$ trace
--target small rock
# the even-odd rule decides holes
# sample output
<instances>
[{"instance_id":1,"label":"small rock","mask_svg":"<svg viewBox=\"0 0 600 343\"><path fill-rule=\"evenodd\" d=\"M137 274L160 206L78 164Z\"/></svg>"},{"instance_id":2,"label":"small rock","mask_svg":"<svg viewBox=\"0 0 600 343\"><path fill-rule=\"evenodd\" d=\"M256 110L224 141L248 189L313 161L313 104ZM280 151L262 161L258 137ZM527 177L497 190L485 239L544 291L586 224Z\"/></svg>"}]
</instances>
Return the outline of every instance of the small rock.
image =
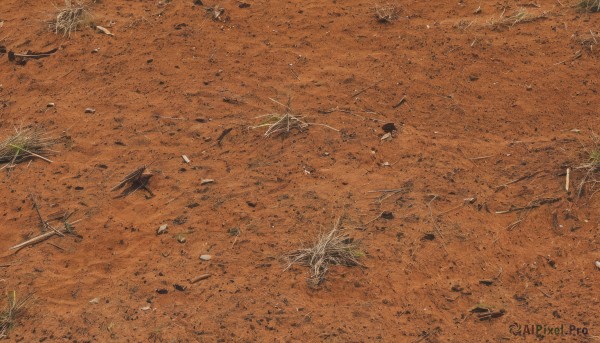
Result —
<instances>
[{"instance_id":1,"label":"small rock","mask_svg":"<svg viewBox=\"0 0 600 343\"><path fill-rule=\"evenodd\" d=\"M147 306L140 308L140 310L145 311L147 311L151 309L151 307L152 306L148 305Z\"/></svg>"},{"instance_id":2,"label":"small rock","mask_svg":"<svg viewBox=\"0 0 600 343\"><path fill-rule=\"evenodd\" d=\"M258 205L256 204L258 203L250 201L246 201L247 205L253 208L254 208Z\"/></svg>"},{"instance_id":3,"label":"small rock","mask_svg":"<svg viewBox=\"0 0 600 343\"><path fill-rule=\"evenodd\" d=\"M397 131L397 128L394 123L387 123L382 126L383 131L387 133L390 133L394 131Z\"/></svg>"},{"instance_id":4,"label":"small rock","mask_svg":"<svg viewBox=\"0 0 600 343\"><path fill-rule=\"evenodd\" d=\"M381 138L382 142L384 140L388 140L392 138L392 134L391 133L388 133L384 134Z\"/></svg>"},{"instance_id":5,"label":"small rock","mask_svg":"<svg viewBox=\"0 0 600 343\"><path fill-rule=\"evenodd\" d=\"M202 255L201 254L200 259L204 261L208 261L211 260L212 256L210 255L208 255L204 254L206 255Z\"/></svg>"},{"instance_id":6,"label":"small rock","mask_svg":"<svg viewBox=\"0 0 600 343\"><path fill-rule=\"evenodd\" d=\"M184 243L188 240L187 239L185 235L183 234L177 234L179 235L175 235L177 236L175 237L178 242L183 244Z\"/></svg>"},{"instance_id":7,"label":"small rock","mask_svg":"<svg viewBox=\"0 0 600 343\"><path fill-rule=\"evenodd\" d=\"M93 108L86 108L84 112L88 114L93 114L97 111Z\"/></svg>"},{"instance_id":8,"label":"small rock","mask_svg":"<svg viewBox=\"0 0 600 343\"><path fill-rule=\"evenodd\" d=\"M479 78L479 76L475 75L469 75L469 80L472 81L477 81Z\"/></svg>"},{"instance_id":9,"label":"small rock","mask_svg":"<svg viewBox=\"0 0 600 343\"><path fill-rule=\"evenodd\" d=\"M47 104L48 109L49 108L51 108L55 107L55 103L51 102Z\"/></svg>"},{"instance_id":10,"label":"small rock","mask_svg":"<svg viewBox=\"0 0 600 343\"><path fill-rule=\"evenodd\" d=\"M189 158L185 155L182 155L182 160L183 158L184 162L189 164L191 162Z\"/></svg>"},{"instance_id":11,"label":"small rock","mask_svg":"<svg viewBox=\"0 0 600 343\"><path fill-rule=\"evenodd\" d=\"M435 235L431 233L426 233L423 237L424 240L429 240L431 241L435 239Z\"/></svg>"},{"instance_id":12,"label":"small rock","mask_svg":"<svg viewBox=\"0 0 600 343\"><path fill-rule=\"evenodd\" d=\"M173 284L173 286L176 290L184 292L182 291L185 291L186 287L178 284Z\"/></svg>"},{"instance_id":13,"label":"small rock","mask_svg":"<svg viewBox=\"0 0 600 343\"><path fill-rule=\"evenodd\" d=\"M394 216L392 212L390 211L384 211L381 215L382 218L390 220L394 218Z\"/></svg>"},{"instance_id":14,"label":"small rock","mask_svg":"<svg viewBox=\"0 0 600 343\"><path fill-rule=\"evenodd\" d=\"M200 183L202 185L211 184L209 183L214 183L214 180L212 179L202 179Z\"/></svg>"},{"instance_id":15,"label":"small rock","mask_svg":"<svg viewBox=\"0 0 600 343\"><path fill-rule=\"evenodd\" d=\"M159 294L168 294L168 290L166 289L158 289L155 291Z\"/></svg>"},{"instance_id":16,"label":"small rock","mask_svg":"<svg viewBox=\"0 0 600 343\"><path fill-rule=\"evenodd\" d=\"M194 5L201 6L203 6L204 5L202 1L200 0L194 0Z\"/></svg>"},{"instance_id":17,"label":"small rock","mask_svg":"<svg viewBox=\"0 0 600 343\"><path fill-rule=\"evenodd\" d=\"M600 269L600 261L596 261L595 264L598 269Z\"/></svg>"},{"instance_id":18,"label":"small rock","mask_svg":"<svg viewBox=\"0 0 600 343\"><path fill-rule=\"evenodd\" d=\"M458 284L456 284L451 287L452 292L453 291L456 292L460 292L464 290L465 289Z\"/></svg>"},{"instance_id":19,"label":"small rock","mask_svg":"<svg viewBox=\"0 0 600 343\"><path fill-rule=\"evenodd\" d=\"M167 232L168 226L167 224L164 224L160 226L157 230L156 234L159 235L163 234Z\"/></svg>"},{"instance_id":20,"label":"small rock","mask_svg":"<svg viewBox=\"0 0 600 343\"><path fill-rule=\"evenodd\" d=\"M89 303L92 304L98 304L100 300L99 298L94 298L90 300Z\"/></svg>"}]
</instances>

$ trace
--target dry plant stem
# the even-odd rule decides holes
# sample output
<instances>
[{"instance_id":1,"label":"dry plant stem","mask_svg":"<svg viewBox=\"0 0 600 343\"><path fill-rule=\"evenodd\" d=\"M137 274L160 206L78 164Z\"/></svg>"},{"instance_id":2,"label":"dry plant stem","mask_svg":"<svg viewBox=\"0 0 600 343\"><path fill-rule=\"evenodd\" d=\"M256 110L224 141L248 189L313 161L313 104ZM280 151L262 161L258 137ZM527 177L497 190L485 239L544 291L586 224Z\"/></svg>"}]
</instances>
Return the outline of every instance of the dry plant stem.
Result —
<instances>
[{"instance_id":1,"label":"dry plant stem","mask_svg":"<svg viewBox=\"0 0 600 343\"><path fill-rule=\"evenodd\" d=\"M121 194L117 197L124 197L134 193L139 189L143 189L147 191L151 195L149 196L154 196L154 194L148 186L149 179L152 177L152 173L145 173L149 165L155 162L153 162L148 165L145 165L137 169L129 174L121 181L117 185L110 190L114 191L123 188L127 185L130 185L123 190Z\"/></svg>"},{"instance_id":2,"label":"dry plant stem","mask_svg":"<svg viewBox=\"0 0 600 343\"><path fill-rule=\"evenodd\" d=\"M36 244L45 240L57 234L55 231L48 231L31 239L21 243L9 248L9 250L19 250L24 247ZM83 220L84 219L80 219L71 223L68 223L58 230L61 234L68 233L72 231L72 225Z\"/></svg>"},{"instance_id":3,"label":"dry plant stem","mask_svg":"<svg viewBox=\"0 0 600 343\"><path fill-rule=\"evenodd\" d=\"M441 239L442 246L445 252L448 253L447 248L446 250L445 238L436 222L438 216L433 217L433 211L431 205L432 202L436 199L437 199L438 195L434 195L434 196L427 204L427 206L429 210L429 214L432 225L440 237Z\"/></svg>"}]
</instances>

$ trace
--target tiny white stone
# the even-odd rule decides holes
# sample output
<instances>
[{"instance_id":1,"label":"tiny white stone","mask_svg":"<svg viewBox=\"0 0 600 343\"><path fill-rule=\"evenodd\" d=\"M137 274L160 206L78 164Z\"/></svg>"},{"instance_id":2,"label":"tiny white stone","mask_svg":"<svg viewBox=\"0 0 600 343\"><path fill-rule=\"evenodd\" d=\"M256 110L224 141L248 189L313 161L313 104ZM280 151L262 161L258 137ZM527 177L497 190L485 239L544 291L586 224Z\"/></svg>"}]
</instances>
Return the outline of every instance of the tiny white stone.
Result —
<instances>
[{"instance_id":1,"label":"tiny white stone","mask_svg":"<svg viewBox=\"0 0 600 343\"><path fill-rule=\"evenodd\" d=\"M100 300L99 298L94 298L88 302L91 304L98 304Z\"/></svg>"},{"instance_id":2,"label":"tiny white stone","mask_svg":"<svg viewBox=\"0 0 600 343\"><path fill-rule=\"evenodd\" d=\"M168 226L167 224L164 224L160 226L157 231L157 235L159 235L167 232Z\"/></svg>"},{"instance_id":3,"label":"tiny white stone","mask_svg":"<svg viewBox=\"0 0 600 343\"><path fill-rule=\"evenodd\" d=\"M211 260L212 256L210 255L202 255L201 254L200 259L206 261Z\"/></svg>"}]
</instances>

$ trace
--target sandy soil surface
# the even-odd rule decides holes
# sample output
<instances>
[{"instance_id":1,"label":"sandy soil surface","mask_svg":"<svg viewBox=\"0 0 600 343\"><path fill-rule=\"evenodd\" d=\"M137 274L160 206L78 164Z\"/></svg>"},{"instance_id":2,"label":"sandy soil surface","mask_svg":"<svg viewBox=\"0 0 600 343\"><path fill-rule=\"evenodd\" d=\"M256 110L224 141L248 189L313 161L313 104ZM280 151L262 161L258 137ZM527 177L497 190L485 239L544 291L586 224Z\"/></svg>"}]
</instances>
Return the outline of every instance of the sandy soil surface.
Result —
<instances>
[{"instance_id":1,"label":"sandy soil surface","mask_svg":"<svg viewBox=\"0 0 600 343\"><path fill-rule=\"evenodd\" d=\"M582 13L563 1L397 1L398 16L389 24L377 21L374 2L354 0L222 1L220 20L211 20L212 1L100 1L91 7L95 24L107 28L114 37L86 27L67 38L47 30L56 9L50 1L2 0L0 4L0 85L0 129L2 140L19 127L35 126L60 139L51 163L36 158L1 173L0 277L3 291L35 297L17 318L8 338L15 341L224 342L262 341L389 342L500 342L523 339L511 333L511 325L575 326L589 333L562 337L570 341L596 341L600 335L599 250L600 199L589 186L581 197L576 190L586 171L578 169L594 146L593 131L600 132L599 105L599 13ZM317 290L307 286L308 268L297 265L284 272L284 256L328 231L339 217L350 236L362 242L364 267L333 266ZM59 211L72 211L76 235L57 236L15 252L8 248L40 234L40 225L30 197L34 196L44 216ZM270 99L286 103L307 122L317 124L282 136L264 137L259 116L286 110ZM120 199L112 188L130 172L147 164L153 197L141 190ZM9 61L8 53L44 52L55 48L59 50L46 58ZM504 20L522 7L533 20L493 26L504 12ZM398 128L386 139L382 126L391 122ZM566 169L571 167L569 192L565 190ZM194 284L189 281L205 273L211 276ZM162 224L168 224L167 234L155 234Z\"/></svg>"}]
</instances>

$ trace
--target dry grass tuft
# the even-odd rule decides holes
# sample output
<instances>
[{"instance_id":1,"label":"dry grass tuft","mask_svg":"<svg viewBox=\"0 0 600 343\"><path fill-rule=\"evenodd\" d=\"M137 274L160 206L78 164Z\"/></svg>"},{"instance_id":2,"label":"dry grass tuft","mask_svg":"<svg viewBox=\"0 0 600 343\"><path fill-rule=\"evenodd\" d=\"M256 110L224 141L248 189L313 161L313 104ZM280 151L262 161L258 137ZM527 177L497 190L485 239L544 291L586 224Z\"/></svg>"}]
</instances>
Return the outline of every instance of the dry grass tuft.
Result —
<instances>
[{"instance_id":1,"label":"dry grass tuft","mask_svg":"<svg viewBox=\"0 0 600 343\"><path fill-rule=\"evenodd\" d=\"M291 99L289 99L286 105L270 98L270 100L284 107L286 110L284 114L275 113L262 116L258 118L266 118L263 122L258 125L252 127L253 129L267 127L267 129L263 136L270 137L271 135L275 135L289 133L291 130L296 129L301 131L309 125L309 124L303 121L301 116L299 116L292 114L291 103Z\"/></svg>"},{"instance_id":2,"label":"dry grass tuft","mask_svg":"<svg viewBox=\"0 0 600 343\"><path fill-rule=\"evenodd\" d=\"M308 280L310 287L317 287L324 279L331 265L356 266L362 266L358 259L365 255L360 248L360 242L356 242L351 238L344 231L339 229L339 219L334 227L329 233L323 234L313 246L297 250L287 255L288 264L284 271L296 264L309 267L310 269L310 277Z\"/></svg>"},{"instance_id":3,"label":"dry grass tuft","mask_svg":"<svg viewBox=\"0 0 600 343\"><path fill-rule=\"evenodd\" d=\"M580 182L577 191L578 196L582 196L587 185L589 185L589 190L592 192L591 197L598 191L597 186L600 182L597 178L600 171L600 137L594 134L592 135L593 147L591 150L585 149L585 154L586 156L585 161L575 168L577 170L581 170L585 173Z\"/></svg>"},{"instance_id":4,"label":"dry grass tuft","mask_svg":"<svg viewBox=\"0 0 600 343\"><path fill-rule=\"evenodd\" d=\"M83 1L77 0L65 0L65 6L57 9L56 17L50 24L50 28L57 34L62 34L63 36L70 37L71 33L76 31L84 27L92 24L93 17L87 5Z\"/></svg>"},{"instance_id":5,"label":"dry grass tuft","mask_svg":"<svg viewBox=\"0 0 600 343\"><path fill-rule=\"evenodd\" d=\"M583 11L588 12L600 12L600 0L580 0L578 4L579 8Z\"/></svg>"},{"instance_id":6,"label":"dry grass tuft","mask_svg":"<svg viewBox=\"0 0 600 343\"><path fill-rule=\"evenodd\" d=\"M497 18L492 18L488 21L487 25L494 30L497 30L506 28L511 27L517 24L531 22L542 19L547 17L547 12L544 12L536 14L530 13L527 9L521 8L514 12L509 16L505 16L504 12Z\"/></svg>"},{"instance_id":7,"label":"dry grass tuft","mask_svg":"<svg viewBox=\"0 0 600 343\"><path fill-rule=\"evenodd\" d=\"M0 163L6 163L0 170L6 168L12 168L15 164L34 158L42 159L48 162L53 162L44 156L51 153L50 147L57 143L57 139L47 137L40 129L30 128L25 129L15 129L15 134L0 142Z\"/></svg>"},{"instance_id":8,"label":"dry grass tuft","mask_svg":"<svg viewBox=\"0 0 600 343\"><path fill-rule=\"evenodd\" d=\"M376 4L375 11L375 15L377 19L380 23L388 24L393 22L398 19L400 11L396 5L387 4L382 6Z\"/></svg>"},{"instance_id":9,"label":"dry grass tuft","mask_svg":"<svg viewBox=\"0 0 600 343\"><path fill-rule=\"evenodd\" d=\"M5 309L0 312L0 339L7 337L9 331L13 328L18 317L22 312L25 306L28 304L32 297L29 295L21 299L17 300L15 291L7 293L7 305Z\"/></svg>"},{"instance_id":10,"label":"dry grass tuft","mask_svg":"<svg viewBox=\"0 0 600 343\"><path fill-rule=\"evenodd\" d=\"M594 46L595 46L599 43L600 37L591 30L589 30L589 34L581 34L577 33L573 35L573 39L575 39L583 48L585 50L591 54L594 53Z\"/></svg>"},{"instance_id":11,"label":"dry grass tuft","mask_svg":"<svg viewBox=\"0 0 600 343\"><path fill-rule=\"evenodd\" d=\"M270 100L282 106L287 110L282 114L277 113L269 114L257 117L258 118L266 118L263 122L258 125L250 127L253 129L262 128L266 127L267 129L263 136L268 137L273 135L286 134L295 129L301 131L311 125L323 126L338 132L340 131L326 124L310 123L304 121L302 116L294 114L291 108L291 99L289 99L286 105L283 104L271 98Z\"/></svg>"}]
</instances>

